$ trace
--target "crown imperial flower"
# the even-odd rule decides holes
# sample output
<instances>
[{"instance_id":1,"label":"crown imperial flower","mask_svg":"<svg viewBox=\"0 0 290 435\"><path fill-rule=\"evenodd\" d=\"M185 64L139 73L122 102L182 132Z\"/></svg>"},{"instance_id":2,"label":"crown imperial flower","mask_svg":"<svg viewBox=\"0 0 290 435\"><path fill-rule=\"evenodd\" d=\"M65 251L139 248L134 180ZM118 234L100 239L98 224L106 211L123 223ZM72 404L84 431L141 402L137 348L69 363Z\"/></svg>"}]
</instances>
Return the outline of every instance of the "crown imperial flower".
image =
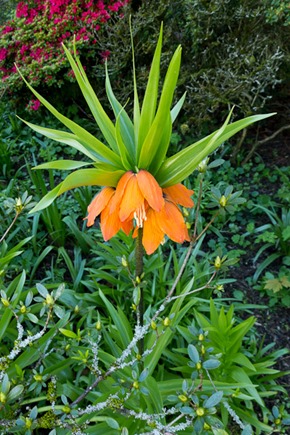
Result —
<instances>
[{"instance_id":1,"label":"crown imperial flower","mask_svg":"<svg viewBox=\"0 0 290 435\"><path fill-rule=\"evenodd\" d=\"M173 97L179 74L181 59L181 46L177 47L169 64L161 92L159 86L160 66L163 32L162 24L156 47L142 104L139 100L134 63L133 68L134 99L133 104L133 119L130 118L125 109L114 94L106 66L106 93L115 116L115 124L108 116L88 80L85 70L78 57L75 42L73 55L65 45L62 45L73 72L92 114L104 137L104 143L74 122L60 113L46 100L22 77L39 102L49 110L69 131L60 131L42 127L25 121L33 130L49 138L73 147L90 159L91 163L81 161L61 160L45 163L35 167L41 169L74 170L57 186L51 192L47 193L30 213L34 213L48 206L61 194L73 188L84 186L105 186L88 205L87 226L92 226L99 215L101 228L104 240L108 240L121 230L128 234L132 231L133 238L142 235L142 243L148 255L152 253L164 242L165 235L179 244L190 240L188 229L191 225L185 223L181 208L192 208L194 204L192 198L193 191L181 184L215 149L235 133L253 123L270 115L255 115L228 125L231 117L231 112L220 129L215 132L171 156L166 156L170 145L172 126L182 107L185 97L185 93L172 108ZM82 167L92 165L88 170ZM133 57L134 59L134 48L132 43Z\"/></svg>"},{"instance_id":2,"label":"crown imperial flower","mask_svg":"<svg viewBox=\"0 0 290 435\"><path fill-rule=\"evenodd\" d=\"M193 207L193 202L190 196L194 193L181 184L162 189L152 175L147 170L140 170L136 173L129 171L124 174L119 181L116 188L105 187L93 200L88 208L87 226L92 226L97 216L101 214L101 229L105 241L111 239L121 228L127 235L135 227L133 237L137 237L137 230L143 227L143 244L147 254L153 253L164 239L165 234L178 243L182 243L189 240L188 231L181 212L178 207L178 205L189 207Z\"/></svg>"}]
</instances>

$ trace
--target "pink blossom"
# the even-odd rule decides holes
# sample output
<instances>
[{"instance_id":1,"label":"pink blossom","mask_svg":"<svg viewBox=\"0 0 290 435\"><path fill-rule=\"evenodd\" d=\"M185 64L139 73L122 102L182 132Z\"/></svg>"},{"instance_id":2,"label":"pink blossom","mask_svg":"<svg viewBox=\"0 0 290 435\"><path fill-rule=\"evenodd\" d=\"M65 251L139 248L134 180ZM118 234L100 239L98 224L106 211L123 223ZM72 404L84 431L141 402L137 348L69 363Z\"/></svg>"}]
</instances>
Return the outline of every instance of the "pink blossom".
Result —
<instances>
[{"instance_id":1,"label":"pink blossom","mask_svg":"<svg viewBox=\"0 0 290 435\"><path fill-rule=\"evenodd\" d=\"M2 32L2 34L6 34L15 30L14 27L9 26L5 26L2 30L1 34Z\"/></svg>"},{"instance_id":2,"label":"pink blossom","mask_svg":"<svg viewBox=\"0 0 290 435\"><path fill-rule=\"evenodd\" d=\"M5 48L0 48L0 61L1 61L5 60L8 53L8 50Z\"/></svg>"},{"instance_id":3,"label":"pink blossom","mask_svg":"<svg viewBox=\"0 0 290 435\"><path fill-rule=\"evenodd\" d=\"M39 100L37 99L32 99L27 106L28 109L30 110L37 111L39 108L41 104Z\"/></svg>"},{"instance_id":4,"label":"pink blossom","mask_svg":"<svg viewBox=\"0 0 290 435\"><path fill-rule=\"evenodd\" d=\"M17 18L26 17L28 16L28 5L23 2L19 2L21 3L18 3L16 11L16 16Z\"/></svg>"},{"instance_id":5,"label":"pink blossom","mask_svg":"<svg viewBox=\"0 0 290 435\"><path fill-rule=\"evenodd\" d=\"M20 49L20 53L23 57L23 55L25 52L25 51L29 50L29 47L27 45L23 45Z\"/></svg>"},{"instance_id":6,"label":"pink blossom","mask_svg":"<svg viewBox=\"0 0 290 435\"><path fill-rule=\"evenodd\" d=\"M122 3L118 1L112 5L109 5L108 8L109 9L112 11L116 11L117 12L122 5Z\"/></svg>"}]
</instances>

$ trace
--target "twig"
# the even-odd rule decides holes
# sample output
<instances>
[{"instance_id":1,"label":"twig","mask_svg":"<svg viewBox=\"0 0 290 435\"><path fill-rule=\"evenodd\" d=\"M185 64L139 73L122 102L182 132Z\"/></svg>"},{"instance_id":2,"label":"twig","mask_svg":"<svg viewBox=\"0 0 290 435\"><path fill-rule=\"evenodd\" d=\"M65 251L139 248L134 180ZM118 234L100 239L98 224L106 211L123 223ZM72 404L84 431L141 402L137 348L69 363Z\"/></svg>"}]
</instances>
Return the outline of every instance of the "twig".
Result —
<instances>
[{"instance_id":1,"label":"twig","mask_svg":"<svg viewBox=\"0 0 290 435\"><path fill-rule=\"evenodd\" d=\"M248 154L244 160L243 159L242 165L248 162L254 153L258 146L264 144L273 139L283 131L289 129L290 129L290 125L285 125L276 131L271 135L259 141L256 141L256 142L253 146Z\"/></svg>"},{"instance_id":2,"label":"twig","mask_svg":"<svg viewBox=\"0 0 290 435\"><path fill-rule=\"evenodd\" d=\"M6 236L9 232L15 223L19 215L20 214L16 212L16 213L11 223L3 235L0 240L0 243L4 240Z\"/></svg>"}]
</instances>

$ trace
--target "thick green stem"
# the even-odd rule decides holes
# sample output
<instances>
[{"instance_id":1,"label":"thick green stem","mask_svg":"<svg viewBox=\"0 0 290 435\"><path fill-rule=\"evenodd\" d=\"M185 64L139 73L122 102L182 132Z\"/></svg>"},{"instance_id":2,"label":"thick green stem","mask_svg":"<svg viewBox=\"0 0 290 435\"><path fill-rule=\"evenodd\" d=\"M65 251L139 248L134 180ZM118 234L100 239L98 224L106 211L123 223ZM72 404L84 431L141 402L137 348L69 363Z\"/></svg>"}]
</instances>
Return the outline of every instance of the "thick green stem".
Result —
<instances>
[{"instance_id":1,"label":"thick green stem","mask_svg":"<svg viewBox=\"0 0 290 435\"><path fill-rule=\"evenodd\" d=\"M140 287L140 298L138 306L138 312L140 324L140 326L143 326L144 322L144 292L143 287L141 282L141 277L143 273L143 260L144 252L142 243L143 229L139 227L138 231L138 235L136 241L136 249L135 253L136 263L136 268L135 277L137 285L141 284ZM139 344L139 352L141 356L144 350L144 340L142 339Z\"/></svg>"},{"instance_id":2,"label":"thick green stem","mask_svg":"<svg viewBox=\"0 0 290 435\"><path fill-rule=\"evenodd\" d=\"M136 241L136 255L135 253L136 259L136 279L137 277L140 279L143 272L143 258L144 252L142 242L143 233L143 229L139 227L138 231L138 235Z\"/></svg>"}]
</instances>

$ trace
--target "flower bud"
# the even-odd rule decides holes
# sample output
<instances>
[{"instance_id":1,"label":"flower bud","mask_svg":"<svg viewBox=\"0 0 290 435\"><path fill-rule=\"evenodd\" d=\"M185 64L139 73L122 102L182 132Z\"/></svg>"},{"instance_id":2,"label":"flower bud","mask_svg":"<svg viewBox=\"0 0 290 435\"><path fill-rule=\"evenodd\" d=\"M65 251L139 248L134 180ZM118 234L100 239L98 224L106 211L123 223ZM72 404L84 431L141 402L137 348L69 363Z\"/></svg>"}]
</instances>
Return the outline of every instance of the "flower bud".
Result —
<instances>
[{"instance_id":1,"label":"flower bud","mask_svg":"<svg viewBox=\"0 0 290 435\"><path fill-rule=\"evenodd\" d=\"M141 283L141 280L139 276L137 276L136 279L136 283L139 284Z\"/></svg>"},{"instance_id":2,"label":"flower bud","mask_svg":"<svg viewBox=\"0 0 290 435\"><path fill-rule=\"evenodd\" d=\"M1 298L1 300L2 304L6 307L9 307L10 305L9 300L5 298Z\"/></svg>"},{"instance_id":3,"label":"flower bud","mask_svg":"<svg viewBox=\"0 0 290 435\"><path fill-rule=\"evenodd\" d=\"M183 395L179 395L178 398L180 401L184 403L188 401L188 400L187 396Z\"/></svg>"},{"instance_id":4,"label":"flower bud","mask_svg":"<svg viewBox=\"0 0 290 435\"><path fill-rule=\"evenodd\" d=\"M15 209L18 214L22 212L20 211L22 211L24 207L22 203L21 198L17 198L15 202Z\"/></svg>"},{"instance_id":5,"label":"flower bud","mask_svg":"<svg viewBox=\"0 0 290 435\"><path fill-rule=\"evenodd\" d=\"M54 304L54 300L52 296L51 296L49 293L46 297L45 301L47 305L52 305Z\"/></svg>"},{"instance_id":6,"label":"flower bud","mask_svg":"<svg viewBox=\"0 0 290 435\"><path fill-rule=\"evenodd\" d=\"M5 403L6 401L6 394L2 392L0 392L0 403Z\"/></svg>"},{"instance_id":7,"label":"flower bud","mask_svg":"<svg viewBox=\"0 0 290 435\"><path fill-rule=\"evenodd\" d=\"M199 370L203 367L202 366L200 362L199 361L196 365L196 369Z\"/></svg>"},{"instance_id":8,"label":"flower bud","mask_svg":"<svg viewBox=\"0 0 290 435\"><path fill-rule=\"evenodd\" d=\"M122 262L122 266L126 268L128 267L128 263L125 257L126 256L123 256L121 262Z\"/></svg>"},{"instance_id":9,"label":"flower bud","mask_svg":"<svg viewBox=\"0 0 290 435\"><path fill-rule=\"evenodd\" d=\"M70 407L66 405L67 406L63 406L62 408L62 412L67 413L65 414L69 414L71 411Z\"/></svg>"},{"instance_id":10,"label":"flower bud","mask_svg":"<svg viewBox=\"0 0 290 435\"><path fill-rule=\"evenodd\" d=\"M99 319L96 323L96 328L99 332L102 328L102 325L100 320Z\"/></svg>"},{"instance_id":11,"label":"flower bud","mask_svg":"<svg viewBox=\"0 0 290 435\"><path fill-rule=\"evenodd\" d=\"M183 216L188 217L189 215L189 211L184 207L182 208Z\"/></svg>"},{"instance_id":12,"label":"flower bud","mask_svg":"<svg viewBox=\"0 0 290 435\"><path fill-rule=\"evenodd\" d=\"M26 429L30 429L32 425L32 420L30 418L26 417L25 420L25 427Z\"/></svg>"},{"instance_id":13,"label":"flower bud","mask_svg":"<svg viewBox=\"0 0 290 435\"><path fill-rule=\"evenodd\" d=\"M222 284L218 284L216 287L216 290L220 292L223 292L224 290L224 286Z\"/></svg>"},{"instance_id":14,"label":"flower bud","mask_svg":"<svg viewBox=\"0 0 290 435\"><path fill-rule=\"evenodd\" d=\"M203 341L204 340L204 336L201 332L201 334L199 334L198 339L199 341Z\"/></svg>"},{"instance_id":15,"label":"flower bud","mask_svg":"<svg viewBox=\"0 0 290 435\"><path fill-rule=\"evenodd\" d=\"M134 381L133 384L133 388L138 389L139 389L139 382L138 381Z\"/></svg>"},{"instance_id":16,"label":"flower bud","mask_svg":"<svg viewBox=\"0 0 290 435\"><path fill-rule=\"evenodd\" d=\"M215 269L217 269L217 270L221 268L222 262L220 257L218 255L215 260L214 265Z\"/></svg>"},{"instance_id":17,"label":"flower bud","mask_svg":"<svg viewBox=\"0 0 290 435\"><path fill-rule=\"evenodd\" d=\"M209 160L209 158L205 158L198 166L197 169L200 173L205 173L207 171L207 167Z\"/></svg>"},{"instance_id":18,"label":"flower bud","mask_svg":"<svg viewBox=\"0 0 290 435\"><path fill-rule=\"evenodd\" d=\"M223 195L222 195L219 201L219 203L221 207L225 207L227 203L227 200L225 196Z\"/></svg>"},{"instance_id":19,"label":"flower bud","mask_svg":"<svg viewBox=\"0 0 290 435\"><path fill-rule=\"evenodd\" d=\"M196 414L200 417L204 415L205 413L205 412L204 408L200 407L196 409Z\"/></svg>"},{"instance_id":20,"label":"flower bud","mask_svg":"<svg viewBox=\"0 0 290 435\"><path fill-rule=\"evenodd\" d=\"M20 312L23 314L25 314L27 310L25 305L22 305L20 308Z\"/></svg>"},{"instance_id":21,"label":"flower bud","mask_svg":"<svg viewBox=\"0 0 290 435\"><path fill-rule=\"evenodd\" d=\"M80 310L78 305L77 304L74 308L74 313L77 314L78 314Z\"/></svg>"},{"instance_id":22,"label":"flower bud","mask_svg":"<svg viewBox=\"0 0 290 435\"><path fill-rule=\"evenodd\" d=\"M42 379L42 375L38 374L34 375L34 377L35 381L40 382L41 382L43 378Z\"/></svg>"},{"instance_id":23,"label":"flower bud","mask_svg":"<svg viewBox=\"0 0 290 435\"><path fill-rule=\"evenodd\" d=\"M212 429L211 428L211 426L205 422L203 427L205 431L206 430Z\"/></svg>"},{"instance_id":24,"label":"flower bud","mask_svg":"<svg viewBox=\"0 0 290 435\"><path fill-rule=\"evenodd\" d=\"M171 322L169 318L170 317L166 317L163 321L163 325L167 327L169 326Z\"/></svg>"},{"instance_id":25,"label":"flower bud","mask_svg":"<svg viewBox=\"0 0 290 435\"><path fill-rule=\"evenodd\" d=\"M151 322L151 327L154 331L155 330L157 329L157 325L156 322L152 321Z\"/></svg>"}]
</instances>

